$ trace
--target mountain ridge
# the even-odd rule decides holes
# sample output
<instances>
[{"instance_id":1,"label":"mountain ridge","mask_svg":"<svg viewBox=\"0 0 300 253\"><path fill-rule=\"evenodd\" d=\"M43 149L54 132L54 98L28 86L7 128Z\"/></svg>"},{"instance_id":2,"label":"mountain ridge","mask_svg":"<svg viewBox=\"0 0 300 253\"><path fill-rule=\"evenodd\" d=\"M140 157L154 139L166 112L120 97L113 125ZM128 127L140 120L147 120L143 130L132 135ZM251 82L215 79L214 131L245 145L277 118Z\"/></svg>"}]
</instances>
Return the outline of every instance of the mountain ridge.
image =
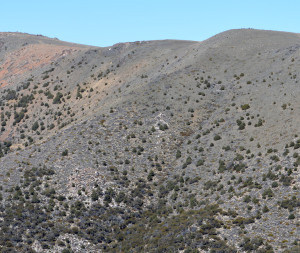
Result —
<instances>
[{"instance_id":1,"label":"mountain ridge","mask_svg":"<svg viewBox=\"0 0 300 253\"><path fill-rule=\"evenodd\" d=\"M300 39L298 34L247 29L226 31L201 42L168 40L119 43L110 47L70 46L51 40L47 46L48 38L37 38L43 43L35 43L31 35L27 45L23 38L0 47L0 102L1 112L0 157L1 206L0 213L0 248L5 252L11 249L21 252L128 252L295 252L299 249L299 186L299 123L300 104L296 97L299 92ZM11 46L8 54L4 48ZM8 237L14 231L15 237ZM31 220L27 217L33 212Z\"/></svg>"}]
</instances>

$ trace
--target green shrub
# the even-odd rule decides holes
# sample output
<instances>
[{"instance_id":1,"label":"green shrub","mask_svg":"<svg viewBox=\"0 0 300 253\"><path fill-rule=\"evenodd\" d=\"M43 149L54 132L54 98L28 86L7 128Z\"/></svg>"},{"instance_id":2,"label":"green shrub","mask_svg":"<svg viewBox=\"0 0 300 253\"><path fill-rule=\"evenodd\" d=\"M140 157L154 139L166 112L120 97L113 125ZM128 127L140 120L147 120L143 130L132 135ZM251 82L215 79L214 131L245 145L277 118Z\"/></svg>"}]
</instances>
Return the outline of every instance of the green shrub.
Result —
<instances>
[{"instance_id":1,"label":"green shrub","mask_svg":"<svg viewBox=\"0 0 300 253\"><path fill-rule=\"evenodd\" d=\"M265 204L262 211L265 213L269 212L269 209Z\"/></svg>"},{"instance_id":2,"label":"green shrub","mask_svg":"<svg viewBox=\"0 0 300 253\"><path fill-rule=\"evenodd\" d=\"M58 92L53 100L53 104L60 104L61 103L61 99L63 96L63 94L59 92Z\"/></svg>"},{"instance_id":3,"label":"green shrub","mask_svg":"<svg viewBox=\"0 0 300 253\"><path fill-rule=\"evenodd\" d=\"M39 125L37 121L32 125L32 130L35 131L39 128Z\"/></svg>"},{"instance_id":4,"label":"green shrub","mask_svg":"<svg viewBox=\"0 0 300 253\"><path fill-rule=\"evenodd\" d=\"M179 159L181 157L181 153L180 150L177 150L176 155L176 159Z\"/></svg>"},{"instance_id":5,"label":"green shrub","mask_svg":"<svg viewBox=\"0 0 300 253\"><path fill-rule=\"evenodd\" d=\"M250 108L250 105L248 104L243 104L245 105L241 105L241 109L244 110L246 110Z\"/></svg>"},{"instance_id":6,"label":"green shrub","mask_svg":"<svg viewBox=\"0 0 300 253\"><path fill-rule=\"evenodd\" d=\"M294 214L290 214L288 218L289 219L295 219L295 215Z\"/></svg>"},{"instance_id":7,"label":"green shrub","mask_svg":"<svg viewBox=\"0 0 300 253\"><path fill-rule=\"evenodd\" d=\"M214 141L218 141L218 140L222 139L220 135L215 135L214 137Z\"/></svg>"},{"instance_id":8,"label":"green shrub","mask_svg":"<svg viewBox=\"0 0 300 253\"><path fill-rule=\"evenodd\" d=\"M62 152L62 156L68 156L68 149L66 149Z\"/></svg>"}]
</instances>

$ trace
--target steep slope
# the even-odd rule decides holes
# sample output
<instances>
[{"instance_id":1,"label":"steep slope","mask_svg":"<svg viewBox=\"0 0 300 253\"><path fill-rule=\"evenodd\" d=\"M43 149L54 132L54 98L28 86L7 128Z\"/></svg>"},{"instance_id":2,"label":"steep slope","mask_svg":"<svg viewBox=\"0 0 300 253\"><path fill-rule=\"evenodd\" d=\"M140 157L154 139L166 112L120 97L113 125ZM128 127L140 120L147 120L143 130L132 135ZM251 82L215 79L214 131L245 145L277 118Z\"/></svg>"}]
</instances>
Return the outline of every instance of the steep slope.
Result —
<instances>
[{"instance_id":1,"label":"steep slope","mask_svg":"<svg viewBox=\"0 0 300 253\"><path fill-rule=\"evenodd\" d=\"M0 179L2 183L1 238L0 244L3 251L13 249L19 251L56 252L69 247L75 252L175 252L179 251L194 252L299 252L299 189L300 185L299 170L300 160L297 150L300 146L298 116L300 106L297 96L299 92L300 38L298 34L244 29L224 32L202 42L182 41L150 41L119 44L106 48L100 48L72 44L38 36L0 33L0 65L1 142ZM34 209L34 215L27 217Z\"/></svg>"}]
</instances>

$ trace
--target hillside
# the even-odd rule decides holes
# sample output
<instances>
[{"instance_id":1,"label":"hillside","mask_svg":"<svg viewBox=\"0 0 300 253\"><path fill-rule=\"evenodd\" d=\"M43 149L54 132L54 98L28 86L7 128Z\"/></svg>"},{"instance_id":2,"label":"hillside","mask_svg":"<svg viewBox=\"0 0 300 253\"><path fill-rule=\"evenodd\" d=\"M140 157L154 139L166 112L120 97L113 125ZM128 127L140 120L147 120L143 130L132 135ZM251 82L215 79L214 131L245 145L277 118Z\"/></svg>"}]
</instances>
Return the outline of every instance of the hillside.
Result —
<instances>
[{"instance_id":1,"label":"hillside","mask_svg":"<svg viewBox=\"0 0 300 253\"><path fill-rule=\"evenodd\" d=\"M0 105L1 109L0 128L0 248L2 252L300 252L300 218L299 173L300 157L298 153L300 146L299 118L300 108L299 98L300 34L248 29L225 31L201 42L172 40L123 43L104 48L69 43L41 36L16 33L0 33Z\"/></svg>"}]
</instances>

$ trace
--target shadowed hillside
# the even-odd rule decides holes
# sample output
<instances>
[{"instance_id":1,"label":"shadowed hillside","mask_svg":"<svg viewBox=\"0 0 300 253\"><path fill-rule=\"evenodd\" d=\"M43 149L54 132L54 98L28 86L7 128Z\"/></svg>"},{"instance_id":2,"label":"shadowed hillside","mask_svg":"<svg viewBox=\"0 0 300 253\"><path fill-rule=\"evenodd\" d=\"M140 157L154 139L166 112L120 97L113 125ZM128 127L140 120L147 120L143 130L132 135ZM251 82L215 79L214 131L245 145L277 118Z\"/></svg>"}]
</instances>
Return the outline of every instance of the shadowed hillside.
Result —
<instances>
[{"instance_id":1,"label":"shadowed hillside","mask_svg":"<svg viewBox=\"0 0 300 253\"><path fill-rule=\"evenodd\" d=\"M300 34L246 29L226 31L201 42L172 40L123 43L104 48L69 43L41 36L16 33L0 33L0 103L1 109L0 128L0 250L4 252L299 252L300 158L298 151L300 146L299 127L300 104L299 100Z\"/></svg>"}]
</instances>

